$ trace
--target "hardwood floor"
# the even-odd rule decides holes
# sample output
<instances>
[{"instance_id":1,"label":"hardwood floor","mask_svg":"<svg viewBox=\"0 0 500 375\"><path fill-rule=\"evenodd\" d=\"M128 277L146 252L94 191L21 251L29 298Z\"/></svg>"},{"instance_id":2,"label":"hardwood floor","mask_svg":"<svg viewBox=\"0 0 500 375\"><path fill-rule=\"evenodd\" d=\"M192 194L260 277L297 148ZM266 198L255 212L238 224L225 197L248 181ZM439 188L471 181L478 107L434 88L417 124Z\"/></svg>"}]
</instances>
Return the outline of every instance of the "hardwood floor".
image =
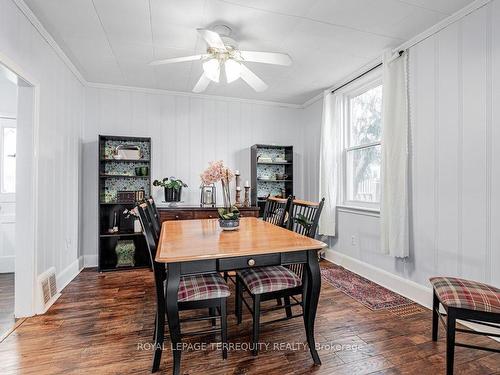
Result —
<instances>
[{"instance_id":1,"label":"hardwood floor","mask_svg":"<svg viewBox=\"0 0 500 375\"><path fill-rule=\"evenodd\" d=\"M14 273L4 273L0 275L0 338L13 327L15 323L14 314Z\"/></svg>"},{"instance_id":2,"label":"hardwood floor","mask_svg":"<svg viewBox=\"0 0 500 375\"><path fill-rule=\"evenodd\" d=\"M0 371L2 375L19 374L149 374L152 356L151 348L155 305L152 273L146 270L99 274L92 270L85 270L65 289L61 297L46 315L26 319L0 346ZM306 342L301 318L262 327L261 343L271 343L268 350L263 349L257 358L247 351L230 351L228 360L223 361L219 350L208 347L198 351L189 349L182 355L182 370L184 374L396 374L444 374L445 356L444 330L440 328L440 340L436 343L431 342L431 312L427 310L409 317L399 317L387 311L373 312L323 281L316 327L316 341L324 346L320 351L323 366L314 367L307 348L301 346L299 351L289 347L281 351L273 350L273 343L290 343L299 346ZM457 347L455 374L500 374L500 355ZM229 319L229 342L246 344L250 342L251 318L246 310L243 323L238 327L232 314ZM160 373L171 374L171 359L168 346L163 355ZM218 342L218 338L208 336L189 338L186 343ZM207 322L183 324L183 332L207 326ZM491 339L474 336L470 340L475 343L493 343ZM269 319L285 312L272 312ZM233 297L228 309L233 312ZM458 333L458 339L464 341L463 335ZM329 267L323 261L322 267Z\"/></svg>"}]
</instances>

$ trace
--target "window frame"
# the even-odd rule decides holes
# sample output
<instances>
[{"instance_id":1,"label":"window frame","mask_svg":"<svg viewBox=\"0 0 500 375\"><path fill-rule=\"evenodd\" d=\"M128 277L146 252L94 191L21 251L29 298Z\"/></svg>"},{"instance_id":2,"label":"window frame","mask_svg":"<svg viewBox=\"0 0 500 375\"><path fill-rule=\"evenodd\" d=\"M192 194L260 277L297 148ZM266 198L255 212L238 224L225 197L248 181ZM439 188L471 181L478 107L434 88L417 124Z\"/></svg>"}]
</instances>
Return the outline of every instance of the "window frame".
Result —
<instances>
[{"instance_id":1,"label":"window frame","mask_svg":"<svg viewBox=\"0 0 500 375\"><path fill-rule=\"evenodd\" d=\"M382 134L379 141L352 146L350 145L351 119L350 103L351 99L379 86L383 86L382 71L378 69L364 77L360 78L351 84L342 91L343 97L343 111L342 136L341 155L342 159L341 186L341 197L342 207L354 209L367 210L378 212L380 211L380 202L369 202L365 201L348 199L349 195L348 184L348 153L356 150L360 150L378 146L381 147L382 141Z\"/></svg>"},{"instance_id":2,"label":"window frame","mask_svg":"<svg viewBox=\"0 0 500 375\"><path fill-rule=\"evenodd\" d=\"M4 129L15 129L16 133L16 144L17 142L17 124L14 123L14 125L10 124L1 124L0 127L0 194L4 197L15 197L16 193L16 187L14 192L8 192L4 191L4 167L3 169L4 161L4 154L3 150L4 146ZM11 118L6 118L6 119L15 121L15 119ZM16 151L16 157L17 155L17 149ZM17 157L16 159L16 165L17 163Z\"/></svg>"}]
</instances>

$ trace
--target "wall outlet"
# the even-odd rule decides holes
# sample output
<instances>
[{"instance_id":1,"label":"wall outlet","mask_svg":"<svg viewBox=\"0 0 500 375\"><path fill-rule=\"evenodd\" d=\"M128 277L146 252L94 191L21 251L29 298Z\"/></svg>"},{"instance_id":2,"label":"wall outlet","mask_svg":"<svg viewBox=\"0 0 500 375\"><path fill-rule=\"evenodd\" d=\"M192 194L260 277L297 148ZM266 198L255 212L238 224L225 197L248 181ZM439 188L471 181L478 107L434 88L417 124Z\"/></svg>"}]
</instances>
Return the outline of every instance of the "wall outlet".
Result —
<instances>
[{"instance_id":1,"label":"wall outlet","mask_svg":"<svg viewBox=\"0 0 500 375\"><path fill-rule=\"evenodd\" d=\"M357 244L357 239L355 235L352 235L351 238L351 244L352 246L356 246Z\"/></svg>"}]
</instances>

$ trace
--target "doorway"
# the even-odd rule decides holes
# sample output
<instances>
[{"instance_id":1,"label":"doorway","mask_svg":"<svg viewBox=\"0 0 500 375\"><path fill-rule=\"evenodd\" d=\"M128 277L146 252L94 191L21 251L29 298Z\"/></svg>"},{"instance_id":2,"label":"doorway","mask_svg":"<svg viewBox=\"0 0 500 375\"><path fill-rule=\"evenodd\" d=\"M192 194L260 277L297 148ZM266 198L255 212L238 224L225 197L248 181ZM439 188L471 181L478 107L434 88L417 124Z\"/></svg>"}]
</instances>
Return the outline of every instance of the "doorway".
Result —
<instances>
[{"instance_id":1,"label":"doorway","mask_svg":"<svg viewBox=\"0 0 500 375\"><path fill-rule=\"evenodd\" d=\"M36 299L36 239L38 198L36 193L38 189L38 175L37 171L39 108L40 85L34 78L6 56L0 53L0 81L9 88L2 91L5 95L0 97L0 242L0 315L6 311L7 320L11 325L15 318L27 317L35 314L37 306ZM0 331L0 342L10 331L12 327L5 334ZM4 329L0 321L0 329ZM5 298L1 295L4 291ZM12 313L12 302L14 307Z\"/></svg>"},{"instance_id":2,"label":"doorway","mask_svg":"<svg viewBox=\"0 0 500 375\"><path fill-rule=\"evenodd\" d=\"M15 244L16 230L16 165L17 109L18 94L17 77L11 72L4 69L0 72L0 338L15 325L15 268L16 248Z\"/></svg>"}]
</instances>

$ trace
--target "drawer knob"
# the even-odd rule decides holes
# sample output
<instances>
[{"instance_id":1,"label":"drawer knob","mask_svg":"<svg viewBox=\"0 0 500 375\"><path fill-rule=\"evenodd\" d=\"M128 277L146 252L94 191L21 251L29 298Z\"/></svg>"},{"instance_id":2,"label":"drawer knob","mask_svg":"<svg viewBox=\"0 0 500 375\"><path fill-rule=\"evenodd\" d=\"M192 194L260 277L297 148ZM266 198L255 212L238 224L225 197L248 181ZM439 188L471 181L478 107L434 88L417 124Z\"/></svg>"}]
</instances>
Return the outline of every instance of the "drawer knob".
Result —
<instances>
[{"instance_id":1,"label":"drawer knob","mask_svg":"<svg viewBox=\"0 0 500 375\"><path fill-rule=\"evenodd\" d=\"M179 215L176 215L175 218L176 219L178 220L179 219Z\"/></svg>"},{"instance_id":2,"label":"drawer knob","mask_svg":"<svg viewBox=\"0 0 500 375\"><path fill-rule=\"evenodd\" d=\"M255 260L251 258L251 260L250 258L247 262L248 266L254 266L255 264Z\"/></svg>"},{"instance_id":3,"label":"drawer knob","mask_svg":"<svg viewBox=\"0 0 500 375\"><path fill-rule=\"evenodd\" d=\"M211 215L209 215L209 218L213 218L213 216Z\"/></svg>"}]
</instances>

